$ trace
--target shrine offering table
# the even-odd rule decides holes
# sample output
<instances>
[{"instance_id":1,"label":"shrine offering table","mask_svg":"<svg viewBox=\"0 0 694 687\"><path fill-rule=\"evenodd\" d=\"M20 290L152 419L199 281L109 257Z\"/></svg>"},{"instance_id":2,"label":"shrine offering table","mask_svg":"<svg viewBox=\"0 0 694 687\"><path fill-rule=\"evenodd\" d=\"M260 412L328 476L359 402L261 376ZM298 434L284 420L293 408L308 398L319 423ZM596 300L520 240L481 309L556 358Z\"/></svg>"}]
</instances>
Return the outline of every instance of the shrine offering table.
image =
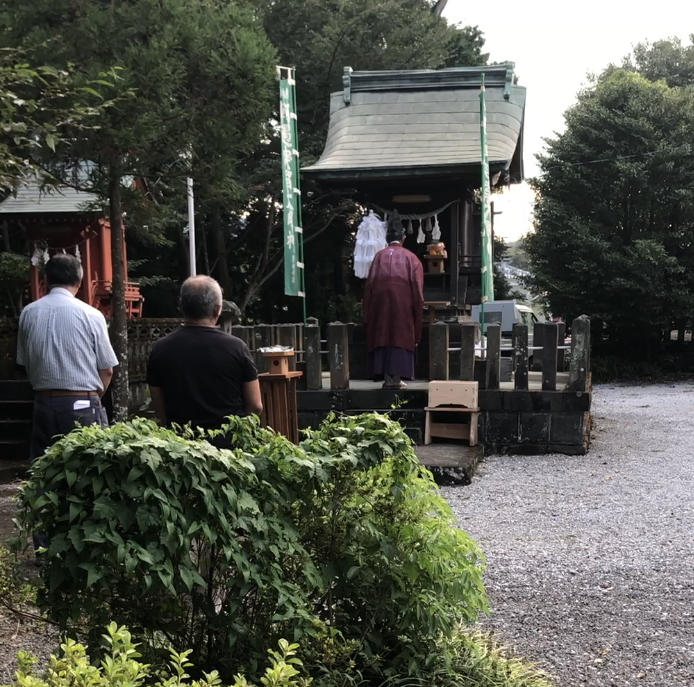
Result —
<instances>
[{"instance_id":1,"label":"shrine offering table","mask_svg":"<svg viewBox=\"0 0 694 687\"><path fill-rule=\"evenodd\" d=\"M299 371L289 371L281 374L263 373L258 375L260 383L263 408L261 420L263 426L271 428L294 443L298 443L299 437L297 407L297 380L303 373Z\"/></svg>"}]
</instances>

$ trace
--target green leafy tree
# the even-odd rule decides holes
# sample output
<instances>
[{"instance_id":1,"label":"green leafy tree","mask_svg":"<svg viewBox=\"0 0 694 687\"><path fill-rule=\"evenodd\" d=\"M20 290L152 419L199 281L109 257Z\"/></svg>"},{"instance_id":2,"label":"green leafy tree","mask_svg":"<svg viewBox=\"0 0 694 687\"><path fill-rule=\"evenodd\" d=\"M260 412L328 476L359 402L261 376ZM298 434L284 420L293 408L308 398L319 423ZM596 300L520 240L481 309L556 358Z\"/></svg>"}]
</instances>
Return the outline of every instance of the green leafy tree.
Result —
<instances>
[{"instance_id":1,"label":"green leafy tree","mask_svg":"<svg viewBox=\"0 0 694 687\"><path fill-rule=\"evenodd\" d=\"M663 81L651 82L642 76L625 70L611 70L578 97L578 102L566 114L566 132L548 141L548 153L539 158L542 175L533 182L538 195L535 210L535 232L525 241L532 264L534 291L545 294L551 311L569 320L586 312L605 323L609 336L621 350L653 355L663 332L669 328L675 316L694 312L694 153L690 142L694 134L694 93L691 89L671 88Z\"/></svg>"},{"instance_id":2,"label":"green leafy tree","mask_svg":"<svg viewBox=\"0 0 694 687\"><path fill-rule=\"evenodd\" d=\"M694 34L691 34L688 44L683 44L679 38L674 38L657 41L653 43L640 43L634 49L632 55L625 59L623 66L628 69L639 73L651 81L663 79L672 87L682 87L694 84Z\"/></svg>"},{"instance_id":3,"label":"green leafy tree","mask_svg":"<svg viewBox=\"0 0 694 687\"><path fill-rule=\"evenodd\" d=\"M95 75L99 82L81 79L70 63L58 68L51 66L35 66L34 53L17 48L0 47L0 192L12 191L19 181L28 177L37 178L43 183L55 182L39 163L41 150L55 151L56 147L65 136L72 137L76 131L97 130L98 117L109 104L97 89L114 86L115 72L107 78L103 73Z\"/></svg>"},{"instance_id":4,"label":"green leafy tree","mask_svg":"<svg viewBox=\"0 0 694 687\"><path fill-rule=\"evenodd\" d=\"M108 108L99 119L99 133L75 136L69 147L57 150L69 181L102 197L112 226L113 302L112 340L120 361L113 383L114 416L124 418L128 401L126 312L125 307L123 209L163 204L166 212L155 212L164 227L178 220L177 206L166 199L176 193L185 208L185 176L191 173L213 178L218 187L233 187L235 166L240 155L254 146L260 137L263 121L268 115L274 53L252 8L246 2L232 3L221 0L115 0L106 4L97 0L39 0L34 3L13 3L6 0L0 3L11 40L22 45L47 46L43 58L57 69L71 63L87 82L102 71L105 65L121 64L123 85L137 94L126 106ZM69 178L69 172L85 160L91 166L88 180ZM135 194L126 180L133 177L142 180Z\"/></svg>"}]
</instances>

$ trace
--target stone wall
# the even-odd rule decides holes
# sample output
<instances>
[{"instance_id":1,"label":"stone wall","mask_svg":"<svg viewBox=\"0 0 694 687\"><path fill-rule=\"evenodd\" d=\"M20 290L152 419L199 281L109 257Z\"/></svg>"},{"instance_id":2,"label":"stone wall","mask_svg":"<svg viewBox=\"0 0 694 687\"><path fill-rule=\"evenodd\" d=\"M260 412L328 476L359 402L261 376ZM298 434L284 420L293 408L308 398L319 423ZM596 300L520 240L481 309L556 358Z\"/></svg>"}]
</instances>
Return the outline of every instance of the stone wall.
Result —
<instances>
[{"instance_id":1,"label":"stone wall","mask_svg":"<svg viewBox=\"0 0 694 687\"><path fill-rule=\"evenodd\" d=\"M480 390L480 443L484 445L486 454L503 453L530 454L558 453L568 455L584 455L589 448L591 423L590 418L591 392L514 391ZM379 389L369 390L302 391L298 392L299 424L302 429L316 427L330 411L351 414L371 411L387 413L400 422L415 443L422 444L423 438L427 392L418 390L397 392Z\"/></svg>"}]
</instances>

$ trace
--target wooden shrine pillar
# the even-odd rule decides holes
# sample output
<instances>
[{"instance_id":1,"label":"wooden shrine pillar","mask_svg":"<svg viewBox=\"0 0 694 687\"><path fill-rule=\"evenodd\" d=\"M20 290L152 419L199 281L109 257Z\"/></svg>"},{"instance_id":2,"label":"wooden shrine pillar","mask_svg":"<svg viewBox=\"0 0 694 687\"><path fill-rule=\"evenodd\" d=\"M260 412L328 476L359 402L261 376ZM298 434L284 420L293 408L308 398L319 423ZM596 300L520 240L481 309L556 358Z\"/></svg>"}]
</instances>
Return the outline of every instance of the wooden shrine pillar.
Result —
<instances>
[{"instance_id":1,"label":"wooden shrine pillar","mask_svg":"<svg viewBox=\"0 0 694 687\"><path fill-rule=\"evenodd\" d=\"M461 202L456 202L451 207L451 232L449 262L450 278L451 304L457 307L464 306L464 303L460 303L459 282L460 274L460 226Z\"/></svg>"},{"instance_id":2,"label":"wooden shrine pillar","mask_svg":"<svg viewBox=\"0 0 694 687\"><path fill-rule=\"evenodd\" d=\"M106 220L99 220L99 236L101 259L101 269L99 275L100 281L111 282L113 275L112 270L111 247L111 230L110 223Z\"/></svg>"},{"instance_id":3,"label":"wooden shrine pillar","mask_svg":"<svg viewBox=\"0 0 694 687\"><path fill-rule=\"evenodd\" d=\"M91 238L86 238L82 244L83 248L81 250L83 274L82 290L83 292L83 300L89 305L94 306L94 289L92 269L91 248Z\"/></svg>"}]
</instances>

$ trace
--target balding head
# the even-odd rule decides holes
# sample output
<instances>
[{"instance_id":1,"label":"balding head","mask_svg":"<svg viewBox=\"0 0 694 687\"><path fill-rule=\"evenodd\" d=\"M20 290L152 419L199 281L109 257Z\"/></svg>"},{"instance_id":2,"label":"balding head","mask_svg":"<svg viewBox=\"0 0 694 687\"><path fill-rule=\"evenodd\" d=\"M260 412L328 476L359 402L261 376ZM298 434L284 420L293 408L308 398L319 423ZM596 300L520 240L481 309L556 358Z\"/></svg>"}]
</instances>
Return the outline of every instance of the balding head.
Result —
<instances>
[{"instance_id":1,"label":"balding head","mask_svg":"<svg viewBox=\"0 0 694 687\"><path fill-rule=\"evenodd\" d=\"M217 281L208 276L198 275L187 279L182 285L180 295L180 307L185 320L191 322L208 322L215 324L221 312L223 296L221 288Z\"/></svg>"}]
</instances>

